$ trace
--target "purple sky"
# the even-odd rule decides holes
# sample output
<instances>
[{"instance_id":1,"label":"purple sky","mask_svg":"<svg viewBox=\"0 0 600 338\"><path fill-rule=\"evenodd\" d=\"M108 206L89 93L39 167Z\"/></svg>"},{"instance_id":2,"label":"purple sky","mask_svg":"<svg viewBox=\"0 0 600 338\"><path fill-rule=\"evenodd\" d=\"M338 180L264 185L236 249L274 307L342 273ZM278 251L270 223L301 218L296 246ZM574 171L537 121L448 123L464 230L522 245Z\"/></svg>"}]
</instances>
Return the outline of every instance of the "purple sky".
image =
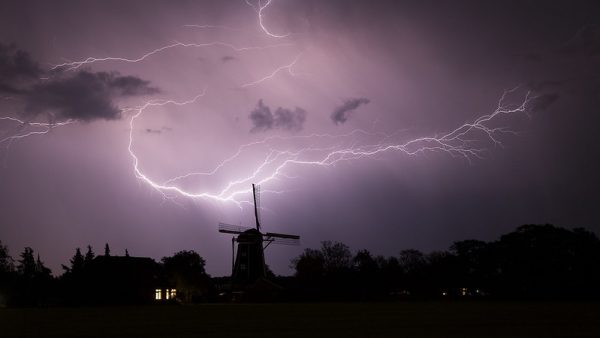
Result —
<instances>
[{"instance_id":1,"label":"purple sky","mask_svg":"<svg viewBox=\"0 0 600 338\"><path fill-rule=\"evenodd\" d=\"M16 258L24 246L31 246L58 275L77 247L93 246L98 254L108 241L113 253L159 258L187 248L199 252L207 261L207 271L216 276L230 272L230 237L217 232L218 221L251 226L250 183L261 183L262 220L266 231L300 234L301 247L269 246L266 260L276 273L289 274L289 261L307 247L317 247L322 240L342 241L355 249L367 248L375 254L394 255L409 247L426 251L445 249L455 240L474 238L490 241L524 223L551 223L567 227L583 226L600 233L598 135L600 92L600 7L593 2L554 1L452 2L274 0L260 12L257 2L229 1L2 1L0 13L0 118L0 239ZM444 135L487 114L494 113L504 92L512 89L501 105L512 112L498 115L460 137L444 142ZM25 133L49 130L31 123L51 124L50 132L21 138ZM172 180L189 172L216 172ZM136 173L132 155L139 159ZM167 99L183 104L162 104Z\"/></svg>"}]
</instances>

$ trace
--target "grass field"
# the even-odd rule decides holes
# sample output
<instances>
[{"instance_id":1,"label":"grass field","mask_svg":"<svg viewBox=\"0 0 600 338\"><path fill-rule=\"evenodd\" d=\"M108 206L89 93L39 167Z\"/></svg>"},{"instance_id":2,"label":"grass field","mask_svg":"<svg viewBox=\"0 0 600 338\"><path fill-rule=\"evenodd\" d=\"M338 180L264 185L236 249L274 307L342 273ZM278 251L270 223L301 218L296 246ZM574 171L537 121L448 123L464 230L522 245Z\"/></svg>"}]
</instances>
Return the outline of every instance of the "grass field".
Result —
<instances>
[{"instance_id":1,"label":"grass field","mask_svg":"<svg viewBox=\"0 0 600 338\"><path fill-rule=\"evenodd\" d=\"M188 306L157 306L133 307L0 309L0 337L216 337L441 337L600 337L600 303L524 302L398 302L394 303L304 303L282 304L211 304Z\"/></svg>"}]
</instances>

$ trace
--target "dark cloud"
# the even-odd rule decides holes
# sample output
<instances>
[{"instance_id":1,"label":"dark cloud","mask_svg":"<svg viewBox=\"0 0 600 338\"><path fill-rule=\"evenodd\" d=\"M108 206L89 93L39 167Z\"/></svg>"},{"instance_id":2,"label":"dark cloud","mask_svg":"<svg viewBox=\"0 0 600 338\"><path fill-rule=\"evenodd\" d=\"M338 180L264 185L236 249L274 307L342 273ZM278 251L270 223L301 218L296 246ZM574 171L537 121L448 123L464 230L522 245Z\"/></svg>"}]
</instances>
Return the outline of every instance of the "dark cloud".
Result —
<instances>
[{"instance_id":1,"label":"dark cloud","mask_svg":"<svg viewBox=\"0 0 600 338\"><path fill-rule=\"evenodd\" d=\"M534 91L539 91L552 87L560 87L564 85L567 81L565 80L544 80L542 81L533 81L529 84L529 88Z\"/></svg>"},{"instance_id":2,"label":"dark cloud","mask_svg":"<svg viewBox=\"0 0 600 338\"><path fill-rule=\"evenodd\" d=\"M92 72L88 70L80 70L76 72L52 72L45 71L32 59L28 53L17 48L15 44L5 45L0 43L0 92L16 95L20 97L24 103L23 114L33 117L46 113L51 114L56 118L75 119L83 121L91 121L97 119L111 120L120 118L120 111L113 101L118 98L154 94L159 92L158 88L150 86L150 82L134 76L123 76L116 72Z\"/></svg>"},{"instance_id":3,"label":"dark cloud","mask_svg":"<svg viewBox=\"0 0 600 338\"><path fill-rule=\"evenodd\" d=\"M145 132L148 134L161 134L164 132L169 132L173 130L173 129L169 127L164 126L159 129L147 128L146 127Z\"/></svg>"},{"instance_id":4,"label":"dark cloud","mask_svg":"<svg viewBox=\"0 0 600 338\"><path fill-rule=\"evenodd\" d=\"M133 76L121 76L117 73L95 73L99 76L108 77L105 81L109 87L116 91L118 95L123 96L130 96L149 95L158 93L159 89L155 87L151 87L149 81Z\"/></svg>"},{"instance_id":5,"label":"dark cloud","mask_svg":"<svg viewBox=\"0 0 600 338\"><path fill-rule=\"evenodd\" d=\"M582 53L589 56L594 56L600 54L600 26L593 24L582 27L573 37L570 41L560 48L559 51L563 53L572 54Z\"/></svg>"},{"instance_id":6,"label":"dark cloud","mask_svg":"<svg viewBox=\"0 0 600 338\"><path fill-rule=\"evenodd\" d=\"M345 101L342 105L335 108L331 115L331 118L336 125L344 123L349 119L351 113L360 106L364 104L369 104L370 100L366 98L356 98L350 99Z\"/></svg>"},{"instance_id":7,"label":"dark cloud","mask_svg":"<svg viewBox=\"0 0 600 338\"><path fill-rule=\"evenodd\" d=\"M292 131L297 131L301 130L305 121L306 117L306 110L297 107L293 110L278 107L274 114L275 118L275 127Z\"/></svg>"},{"instance_id":8,"label":"dark cloud","mask_svg":"<svg viewBox=\"0 0 600 338\"><path fill-rule=\"evenodd\" d=\"M158 93L159 89L150 86L149 82L133 76L122 76L116 72L93 72L82 70L73 75L65 77L59 77L38 83L32 86L24 96L25 102L25 114L34 116L44 113L52 113L55 117L89 121L100 119L112 120L120 118L120 111L113 101L115 98L142 95L148 95Z\"/></svg>"},{"instance_id":9,"label":"dark cloud","mask_svg":"<svg viewBox=\"0 0 600 338\"><path fill-rule=\"evenodd\" d=\"M236 60L236 58L232 56L226 55L228 56L223 56L221 59L222 62L225 63L231 61Z\"/></svg>"},{"instance_id":10,"label":"dark cloud","mask_svg":"<svg viewBox=\"0 0 600 338\"><path fill-rule=\"evenodd\" d=\"M17 94L19 94L23 92L19 89L11 85L0 82L0 93Z\"/></svg>"},{"instance_id":11,"label":"dark cloud","mask_svg":"<svg viewBox=\"0 0 600 338\"><path fill-rule=\"evenodd\" d=\"M25 82L38 79L42 74L43 72L37 63L33 61L29 54L26 52L17 48L15 44L5 45L0 42L0 91L11 93L16 93L20 92L19 86Z\"/></svg>"},{"instance_id":12,"label":"dark cloud","mask_svg":"<svg viewBox=\"0 0 600 338\"><path fill-rule=\"evenodd\" d=\"M560 95L557 93L548 93L550 94L546 94L539 96L533 100L532 105L532 111L542 111L546 110L559 99Z\"/></svg>"},{"instance_id":13,"label":"dark cloud","mask_svg":"<svg viewBox=\"0 0 600 338\"><path fill-rule=\"evenodd\" d=\"M294 110L278 107L273 114L268 106L264 105L262 99L260 99L257 106L250 114L248 118L252 121L253 125L251 132L255 132L266 131L272 129L281 129L291 131L297 131L301 130L306 119L306 112L304 109L297 107Z\"/></svg>"},{"instance_id":14,"label":"dark cloud","mask_svg":"<svg viewBox=\"0 0 600 338\"><path fill-rule=\"evenodd\" d=\"M250 132L264 131L272 128L274 123L274 118L271 112L269 107L264 105L262 99L258 101L258 106L254 110L250 112L249 119L252 121L253 127Z\"/></svg>"}]
</instances>

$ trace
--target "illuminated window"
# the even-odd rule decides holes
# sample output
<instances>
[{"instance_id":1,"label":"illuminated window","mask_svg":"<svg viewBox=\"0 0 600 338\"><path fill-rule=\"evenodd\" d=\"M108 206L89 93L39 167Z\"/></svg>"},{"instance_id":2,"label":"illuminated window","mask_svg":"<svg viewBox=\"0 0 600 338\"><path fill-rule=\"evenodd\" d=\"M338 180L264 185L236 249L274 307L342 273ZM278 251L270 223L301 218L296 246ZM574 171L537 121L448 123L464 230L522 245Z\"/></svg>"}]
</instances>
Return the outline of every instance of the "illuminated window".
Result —
<instances>
[{"instance_id":1,"label":"illuminated window","mask_svg":"<svg viewBox=\"0 0 600 338\"><path fill-rule=\"evenodd\" d=\"M170 289L170 298L173 299L176 297L176 289Z\"/></svg>"},{"instance_id":2,"label":"illuminated window","mask_svg":"<svg viewBox=\"0 0 600 338\"><path fill-rule=\"evenodd\" d=\"M161 300L161 289L155 289L155 300Z\"/></svg>"},{"instance_id":3,"label":"illuminated window","mask_svg":"<svg viewBox=\"0 0 600 338\"><path fill-rule=\"evenodd\" d=\"M166 289L165 292L165 298L166 300L170 299L170 294L168 289Z\"/></svg>"}]
</instances>

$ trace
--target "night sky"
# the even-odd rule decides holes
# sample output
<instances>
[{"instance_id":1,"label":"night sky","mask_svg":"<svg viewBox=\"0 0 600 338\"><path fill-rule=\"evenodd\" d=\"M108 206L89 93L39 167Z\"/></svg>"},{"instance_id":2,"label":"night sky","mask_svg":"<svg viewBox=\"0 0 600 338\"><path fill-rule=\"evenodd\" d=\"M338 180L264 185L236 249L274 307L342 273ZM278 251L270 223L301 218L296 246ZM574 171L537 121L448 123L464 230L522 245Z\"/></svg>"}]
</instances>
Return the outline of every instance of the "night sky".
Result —
<instances>
[{"instance_id":1,"label":"night sky","mask_svg":"<svg viewBox=\"0 0 600 338\"><path fill-rule=\"evenodd\" d=\"M262 223L266 231L301 235L301 246L270 246L266 252L267 262L277 274L290 274L289 261L307 247L318 247L323 240L343 241L354 250L365 248L375 254L396 255L403 249L414 248L425 251L447 249L453 241L472 238L490 241L524 223L551 223L569 228L581 226L600 233L599 183L600 63L600 7L596 1L369 1L275 0L270 2L240 1L1 1L0 10L0 239L16 258L25 246L31 246L57 275L77 248L92 245L99 254L108 241L113 254L160 258L181 250L195 250L207 260L207 272L218 276L230 273L231 237L217 232L218 221L252 227L251 183L261 183Z\"/></svg>"}]
</instances>

